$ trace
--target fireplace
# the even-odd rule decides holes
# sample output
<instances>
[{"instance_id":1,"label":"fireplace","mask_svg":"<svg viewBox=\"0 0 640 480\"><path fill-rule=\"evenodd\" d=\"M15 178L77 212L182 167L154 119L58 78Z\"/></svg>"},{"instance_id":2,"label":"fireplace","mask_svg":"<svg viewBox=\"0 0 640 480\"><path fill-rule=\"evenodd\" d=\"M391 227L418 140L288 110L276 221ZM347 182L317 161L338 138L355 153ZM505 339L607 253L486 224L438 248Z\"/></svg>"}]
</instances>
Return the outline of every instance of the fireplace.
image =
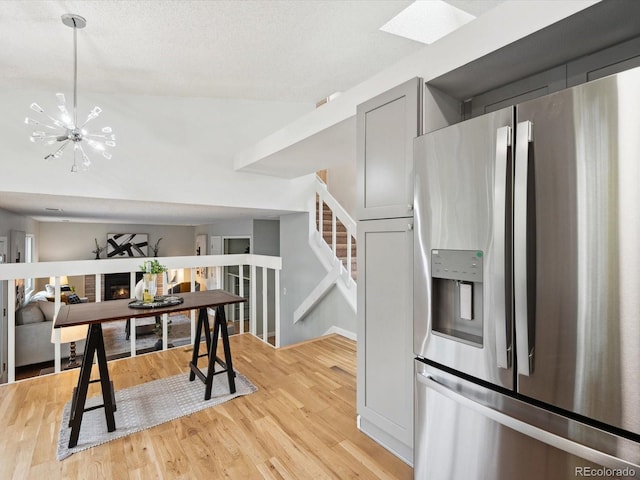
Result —
<instances>
[{"instance_id":1,"label":"fireplace","mask_svg":"<svg viewBox=\"0 0 640 480\"><path fill-rule=\"evenodd\" d=\"M130 273L113 273L113 274L104 274L103 298L105 301L125 298L131 298L130 285ZM142 272L136 272L136 284L142 277Z\"/></svg>"}]
</instances>

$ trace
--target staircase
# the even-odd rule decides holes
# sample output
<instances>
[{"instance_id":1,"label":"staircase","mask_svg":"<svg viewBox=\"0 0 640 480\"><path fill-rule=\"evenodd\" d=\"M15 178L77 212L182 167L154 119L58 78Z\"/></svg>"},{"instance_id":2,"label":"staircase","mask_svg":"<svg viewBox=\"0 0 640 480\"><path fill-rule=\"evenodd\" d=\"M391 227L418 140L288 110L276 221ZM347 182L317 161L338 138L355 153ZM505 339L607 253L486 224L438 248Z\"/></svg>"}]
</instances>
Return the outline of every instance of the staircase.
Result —
<instances>
[{"instance_id":1,"label":"staircase","mask_svg":"<svg viewBox=\"0 0 640 480\"><path fill-rule=\"evenodd\" d=\"M357 310L357 276L356 235L357 224L346 211L327 190L326 184L317 176L315 206L312 199L309 208L315 208L315 213L311 212L309 228L315 231L310 231L310 246L326 269L326 275L301 303L294 313L294 323L301 321L330 290L337 286L354 312Z\"/></svg>"},{"instance_id":2,"label":"staircase","mask_svg":"<svg viewBox=\"0 0 640 480\"><path fill-rule=\"evenodd\" d=\"M345 269L347 269L348 262L351 261L351 278L357 282L357 251L356 240L353 236L349 245L347 229L341 221L336 218L335 233L335 252L336 256L342 263ZM322 208L319 207L320 201L319 195L316 195L316 228L322 233L322 237L330 248L333 244L333 222L334 214L328 205L322 201ZM320 215L322 215L322 227L320 224ZM351 249L351 255L348 254L349 248Z\"/></svg>"}]
</instances>

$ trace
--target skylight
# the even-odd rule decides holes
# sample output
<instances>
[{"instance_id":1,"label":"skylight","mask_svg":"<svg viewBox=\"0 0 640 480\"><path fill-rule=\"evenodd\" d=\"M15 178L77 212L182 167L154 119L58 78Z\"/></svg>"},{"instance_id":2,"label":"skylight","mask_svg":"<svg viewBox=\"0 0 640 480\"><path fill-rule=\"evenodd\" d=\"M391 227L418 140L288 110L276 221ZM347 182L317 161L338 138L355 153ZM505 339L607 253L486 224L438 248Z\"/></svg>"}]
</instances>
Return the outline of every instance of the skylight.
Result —
<instances>
[{"instance_id":1,"label":"skylight","mask_svg":"<svg viewBox=\"0 0 640 480\"><path fill-rule=\"evenodd\" d=\"M430 44L456 30L465 24L475 19L476 17L441 0L417 0L380 28L382 31L414 40L426 44Z\"/></svg>"}]
</instances>

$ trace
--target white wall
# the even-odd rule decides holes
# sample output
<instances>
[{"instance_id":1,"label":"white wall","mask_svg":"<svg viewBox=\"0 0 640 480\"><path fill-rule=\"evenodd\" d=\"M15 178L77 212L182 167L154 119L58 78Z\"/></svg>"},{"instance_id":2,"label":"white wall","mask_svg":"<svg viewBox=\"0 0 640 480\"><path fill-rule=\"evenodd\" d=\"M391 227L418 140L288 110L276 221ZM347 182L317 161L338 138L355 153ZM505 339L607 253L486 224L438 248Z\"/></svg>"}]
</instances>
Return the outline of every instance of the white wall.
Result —
<instances>
[{"instance_id":1,"label":"white wall","mask_svg":"<svg viewBox=\"0 0 640 480\"><path fill-rule=\"evenodd\" d=\"M33 129L23 123L26 116L35 118L37 114L28 108L35 101L50 113L55 110L55 92L34 90L0 91L3 114L0 118L0 143L3 147L3 171L0 177L0 191L40 193L135 200L157 201L284 210L303 210L309 179L288 180L233 171L232 156L236 151L290 122L309 110L313 105L278 102L172 97L91 94L80 90L78 102L81 119L96 104L103 109L102 116L91 123L100 128L107 124L114 129L117 143L111 161L95 155L89 172L75 175L69 173L71 162L69 151L59 159L46 162L42 158L52 150L30 142L29 136Z\"/></svg>"},{"instance_id":2,"label":"white wall","mask_svg":"<svg viewBox=\"0 0 640 480\"><path fill-rule=\"evenodd\" d=\"M299 143L303 144L310 138L354 116L358 105L414 77L420 77L428 81L469 63L580 11L600 0L556 0L552 3L546 0L505 1L455 32L403 59L346 91L334 100L312 111L235 155L234 160L236 168L269 171L270 166L283 162L283 158L295 161L295 157L287 156L287 149ZM327 165L314 165L316 170L326 168ZM304 161L305 156L301 154L300 161Z\"/></svg>"},{"instance_id":3,"label":"white wall","mask_svg":"<svg viewBox=\"0 0 640 480\"><path fill-rule=\"evenodd\" d=\"M340 166L332 166L327 172L327 189L331 194L342 206L353 219L356 215L356 160L355 155L350 158L345 158Z\"/></svg>"}]
</instances>

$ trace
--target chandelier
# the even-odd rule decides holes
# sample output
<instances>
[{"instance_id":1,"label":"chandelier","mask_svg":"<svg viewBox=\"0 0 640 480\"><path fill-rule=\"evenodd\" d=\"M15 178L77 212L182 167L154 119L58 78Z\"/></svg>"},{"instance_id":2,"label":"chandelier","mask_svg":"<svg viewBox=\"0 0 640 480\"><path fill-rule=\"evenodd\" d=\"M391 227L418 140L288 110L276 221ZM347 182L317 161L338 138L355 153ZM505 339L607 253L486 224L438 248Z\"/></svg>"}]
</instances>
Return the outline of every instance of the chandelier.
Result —
<instances>
[{"instance_id":1,"label":"chandelier","mask_svg":"<svg viewBox=\"0 0 640 480\"><path fill-rule=\"evenodd\" d=\"M102 111L100 107L96 106L91 110L83 123L79 124L77 118L77 29L86 27L86 21L83 17L73 14L65 14L60 17L64 25L73 28L74 54L73 111L71 115L67 109L65 95L61 93L56 93L58 110L54 115L49 115L36 103L32 103L30 108L46 119L41 121L27 117L24 123L40 128L31 134L30 141L51 145L59 146L54 152L46 155L43 159L48 160L60 158L70 145L73 145L73 164L70 172L77 172L79 163L83 170L87 170L91 162L83 145L87 145L107 159L111 159L112 155L107 151L107 147L115 147L115 136L112 131L111 127L103 127L99 133L88 133L87 124L99 116Z\"/></svg>"}]
</instances>

